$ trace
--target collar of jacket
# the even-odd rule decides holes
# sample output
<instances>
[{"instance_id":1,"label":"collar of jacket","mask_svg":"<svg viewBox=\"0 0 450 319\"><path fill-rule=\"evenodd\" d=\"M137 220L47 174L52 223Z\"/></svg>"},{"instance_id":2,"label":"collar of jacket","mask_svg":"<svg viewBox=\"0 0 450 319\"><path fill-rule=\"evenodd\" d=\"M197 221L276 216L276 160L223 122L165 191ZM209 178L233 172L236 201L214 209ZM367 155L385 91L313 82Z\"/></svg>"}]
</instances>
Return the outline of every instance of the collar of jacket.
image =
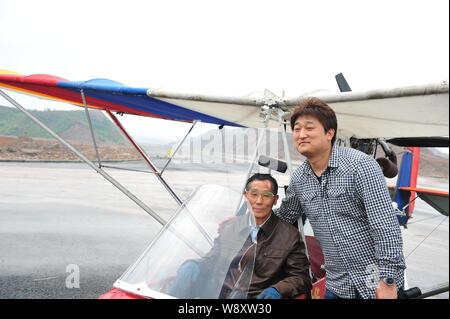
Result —
<instances>
[{"instance_id":1,"label":"collar of jacket","mask_svg":"<svg viewBox=\"0 0 450 319\"><path fill-rule=\"evenodd\" d=\"M267 221L261 226L258 236L259 237L261 232L266 236L264 237L269 237L273 231L278 221L278 218L273 211L272 211L271 215ZM241 230L241 233L247 232L245 233L250 234L251 228L248 224Z\"/></svg>"},{"instance_id":2,"label":"collar of jacket","mask_svg":"<svg viewBox=\"0 0 450 319\"><path fill-rule=\"evenodd\" d=\"M338 168L339 164L340 154L340 147L339 147L335 144L332 148L330 157L328 163L327 169L334 169ZM303 166L302 174L308 174L314 176L316 176L315 175L312 169L308 160L306 160Z\"/></svg>"}]
</instances>

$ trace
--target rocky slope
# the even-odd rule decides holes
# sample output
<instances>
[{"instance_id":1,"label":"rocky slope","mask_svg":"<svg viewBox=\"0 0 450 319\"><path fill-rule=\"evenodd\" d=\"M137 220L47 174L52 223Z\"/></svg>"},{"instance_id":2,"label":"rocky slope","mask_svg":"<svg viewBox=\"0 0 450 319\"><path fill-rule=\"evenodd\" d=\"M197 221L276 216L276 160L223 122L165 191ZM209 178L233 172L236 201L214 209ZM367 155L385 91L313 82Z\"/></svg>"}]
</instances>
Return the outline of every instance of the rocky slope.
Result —
<instances>
[{"instance_id":1,"label":"rocky slope","mask_svg":"<svg viewBox=\"0 0 450 319\"><path fill-rule=\"evenodd\" d=\"M79 158L56 140L26 137L0 136L0 160L19 161L77 161ZM133 147L122 144L110 144L100 143L99 150L101 160L108 161L132 160L141 159L138 153ZM96 160L96 153L92 144L87 144L69 140L69 142L91 160Z\"/></svg>"}]
</instances>

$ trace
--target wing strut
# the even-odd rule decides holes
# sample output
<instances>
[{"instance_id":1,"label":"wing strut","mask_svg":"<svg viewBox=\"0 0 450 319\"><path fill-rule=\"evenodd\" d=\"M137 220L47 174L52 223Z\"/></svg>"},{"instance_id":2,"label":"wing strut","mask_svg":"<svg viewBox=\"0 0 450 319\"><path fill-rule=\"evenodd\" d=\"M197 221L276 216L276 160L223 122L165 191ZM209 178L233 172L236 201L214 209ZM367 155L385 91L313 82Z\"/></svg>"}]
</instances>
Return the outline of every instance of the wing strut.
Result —
<instances>
[{"instance_id":1,"label":"wing strut","mask_svg":"<svg viewBox=\"0 0 450 319\"><path fill-rule=\"evenodd\" d=\"M91 119L87 105L85 95L83 89L80 90L82 91L80 91L84 107L90 130L93 143L95 149L98 162L98 166L100 169L102 165L95 137L92 124Z\"/></svg>"},{"instance_id":2,"label":"wing strut","mask_svg":"<svg viewBox=\"0 0 450 319\"><path fill-rule=\"evenodd\" d=\"M71 151L92 168L96 171L117 188L133 201L140 207L150 215L163 226L166 224L166 221L162 218L149 207L117 181L103 170L97 166L85 156L70 144L58 135L52 130L43 123L17 102L8 95L1 90L0 91L0 95L22 112L34 122L41 127L52 136Z\"/></svg>"},{"instance_id":3,"label":"wing strut","mask_svg":"<svg viewBox=\"0 0 450 319\"><path fill-rule=\"evenodd\" d=\"M130 142L136 149L141 155L155 175L161 183L171 195L177 202L181 206L183 205L182 201L176 194L173 190L167 183L162 176L162 171L160 172L153 163L150 158L145 152L134 140L128 133L116 116L107 109L106 112L127 138ZM198 228L205 238L209 243L212 248L213 245L213 239L199 222L195 218L192 214L188 211L190 217ZM180 234L175 230L171 229L176 235L190 245L188 240L186 239ZM195 125L195 122L190 130L181 143L182 143L189 134Z\"/></svg>"},{"instance_id":4,"label":"wing strut","mask_svg":"<svg viewBox=\"0 0 450 319\"><path fill-rule=\"evenodd\" d=\"M182 205L182 201L169 185L167 183L161 175L161 174L153 163L150 158L145 152L134 140L128 133L120 122L115 115L108 110L106 112L127 138L130 142L136 149L140 153L142 157L159 180L179 205Z\"/></svg>"},{"instance_id":5,"label":"wing strut","mask_svg":"<svg viewBox=\"0 0 450 319\"><path fill-rule=\"evenodd\" d=\"M198 121L196 120L194 120L192 125L188 132L187 133L177 146L175 150L171 155L162 169L160 173L162 175L164 171L170 163L173 158L186 139L192 131Z\"/></svg>"},{"instance_id":6,"label":"wing strut","mask_svg":"<svg viewBox=\"0 0 450 319\"><path fill-rule=\"evenodd\" d=\"M281 131L284 149L284 152L287 164L289 177L290 176L292 176L293 171L289 148L287 138L286 129L286 125L290 125L289 124L285 119L285 117L290 114L288 112L284 112L282 109L278 109L278 113L279 129Z\"/></svg>"}]
</instances>

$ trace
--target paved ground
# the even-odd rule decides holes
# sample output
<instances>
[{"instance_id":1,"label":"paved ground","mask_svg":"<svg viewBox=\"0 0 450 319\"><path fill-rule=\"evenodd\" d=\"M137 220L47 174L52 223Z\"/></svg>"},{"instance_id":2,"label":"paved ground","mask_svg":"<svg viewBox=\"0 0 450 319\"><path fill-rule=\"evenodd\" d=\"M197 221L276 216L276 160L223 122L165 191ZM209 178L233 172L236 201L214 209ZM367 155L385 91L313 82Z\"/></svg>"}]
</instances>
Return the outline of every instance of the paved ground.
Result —
<instances>
[{"instance_id":1,"label":"paved ground","mask_svg":"<svg viewBox=\"0 0 450 319\"><path fill-rule=\"evenodd\" d=\"M82 164L0 163L0 298L96 298L111 288L114 282L141 254L160 228L159 224L96 173ZM448 219L435 212L425 203L417 200L415 217L408 229L403 231L408 267L409 285L419 285L425 291L443 282L448 282L449 272ZM160 212L163 218L168 219L177 205L166 193L151 174L131 173L111 169L111 174L147 203L154 210ZM225 183L239 190L245 177L246 170L232 171L220 166L220 172L173 170L167 171L167 178L181 197L185 197L198 185L205 183ZM79 288L68 288L66 284L74 269L79 270L80 278ZM278 177L282 184L287 183L288 177ZM438 186L448 189L448 183L443 183ZM447 293L437 296L441 298L449 298Z\"/></svg>"}]
</instances>

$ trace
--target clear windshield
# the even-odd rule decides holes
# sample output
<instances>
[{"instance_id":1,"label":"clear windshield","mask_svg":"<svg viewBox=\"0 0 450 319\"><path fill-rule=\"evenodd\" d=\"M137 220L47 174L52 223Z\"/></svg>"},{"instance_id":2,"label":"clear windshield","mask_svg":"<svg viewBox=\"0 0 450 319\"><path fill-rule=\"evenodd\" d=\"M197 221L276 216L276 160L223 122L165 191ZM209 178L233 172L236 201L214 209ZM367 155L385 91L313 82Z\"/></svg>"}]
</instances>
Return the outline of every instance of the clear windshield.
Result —
<instances>
[{"instance_id":1,"label":"clear windshield","mask_svg":"<svg viewBox=\"0 0 450 319\"><path fill-rule=\"evenodd\" d=\"M248 244L251 220L245 209L240 211L245 213L236 217L242 198L242 194L228 188L216 185L205 185L196 189L185 203L163 229L136 263L115 283L116 287L135 293L149 297L158 298L246 298L246 293L252 276L256 250L253 243Z\"/></svg>"}]
</instances>

